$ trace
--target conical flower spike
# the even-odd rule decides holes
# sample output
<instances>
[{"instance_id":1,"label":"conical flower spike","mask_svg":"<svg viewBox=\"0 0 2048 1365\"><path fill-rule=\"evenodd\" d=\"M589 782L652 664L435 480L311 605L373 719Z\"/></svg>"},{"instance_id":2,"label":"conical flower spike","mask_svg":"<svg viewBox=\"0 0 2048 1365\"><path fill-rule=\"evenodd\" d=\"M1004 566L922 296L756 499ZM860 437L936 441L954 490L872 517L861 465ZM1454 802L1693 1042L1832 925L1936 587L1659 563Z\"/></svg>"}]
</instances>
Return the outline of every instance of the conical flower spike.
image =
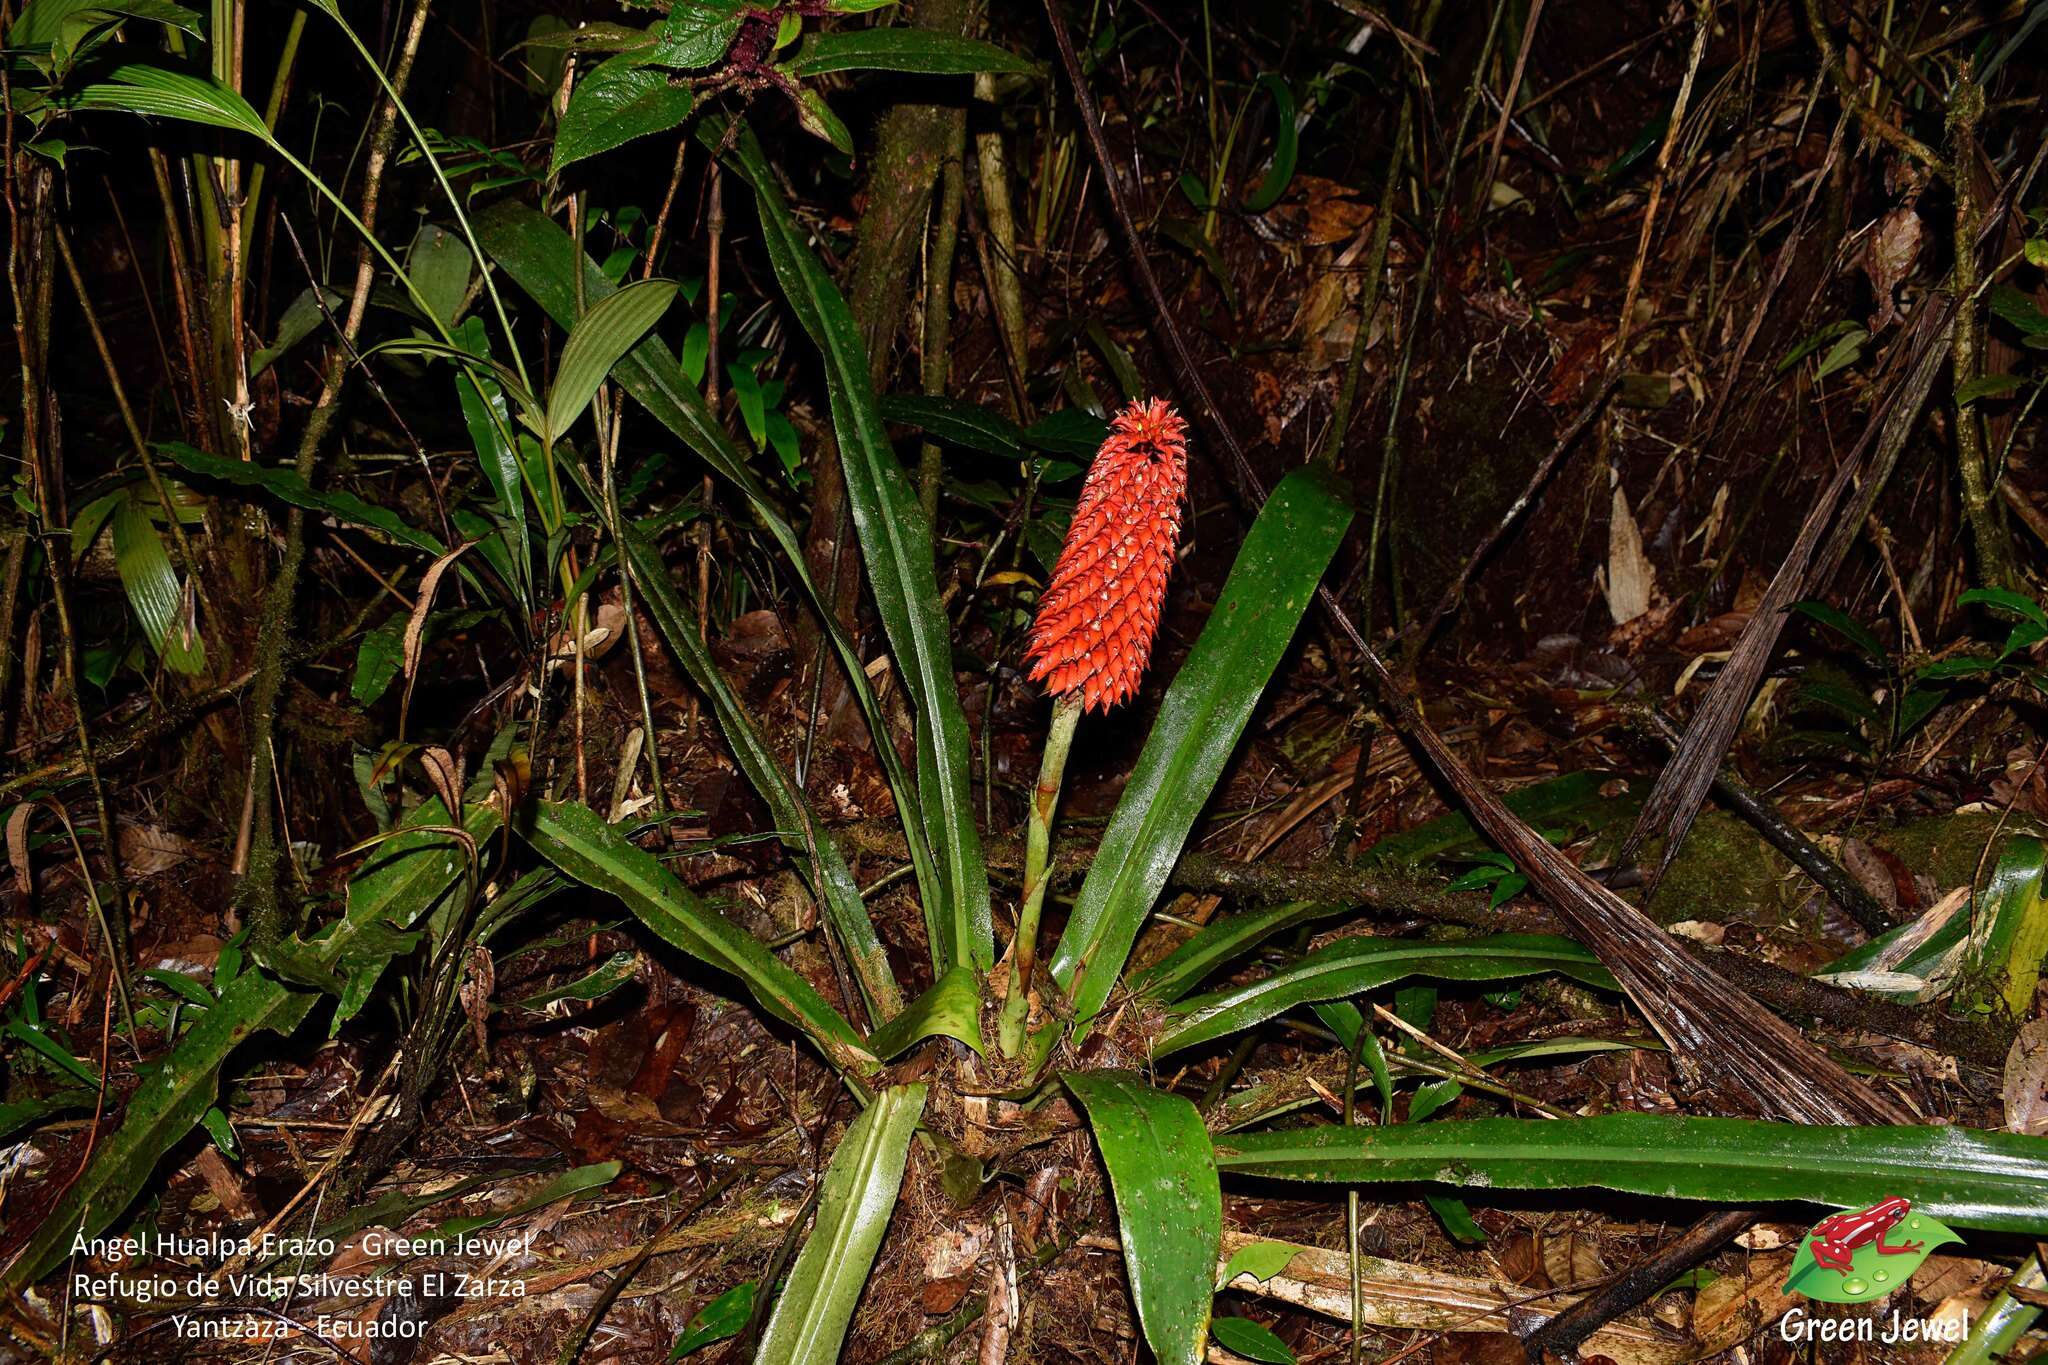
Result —
<instances>
[{"instance_id":1,"label":"conical flower spike","mask_svg":"<svg viewBox=\"0 0 2048 1365\"><path fill-rule=\"evenodd\" d=\"M1054 697L1079 693L1086 710L1107 709L1133 696L1149 659L1177 546L1186 482L1186 424L1163 399L1136 402L1118 414L1089 472L1049 587L1043 593L1025 651L1032 681L1043 680Z\"/></svg>"}]
</instances>

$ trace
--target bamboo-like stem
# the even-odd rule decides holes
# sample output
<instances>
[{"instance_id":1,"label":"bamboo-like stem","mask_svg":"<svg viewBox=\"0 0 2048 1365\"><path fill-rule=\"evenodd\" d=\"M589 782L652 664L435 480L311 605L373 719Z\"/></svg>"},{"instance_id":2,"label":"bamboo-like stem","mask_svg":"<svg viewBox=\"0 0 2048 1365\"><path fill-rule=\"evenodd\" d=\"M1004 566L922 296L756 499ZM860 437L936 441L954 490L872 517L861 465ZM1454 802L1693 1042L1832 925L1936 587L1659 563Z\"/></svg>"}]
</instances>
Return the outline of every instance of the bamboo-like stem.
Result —
<instances>
[{"instance_id":1,"label":"bamboo-like stem","mask_svg":"<svg viewBox=\"0 0 2048 1365\"><path fill-rule=\"evenodd\" d=\"M926 396L944 396L949 379L952 336L952 287L964 193L965 113L953 111L943 154L942 180L926 269L926 285L921 332L921 383ZM940 445L928 438L921 443L918 477L919 500L927 517L935 522L943 468Z\"/></svg>"},{"instance_id":2,"label":"bamboo-like stem","mask_svg":"<svg viewBox=\"0 0 2048 1365\"><path fill-rule=\"evenodd\" d=\"M2013 588L2019 585L2012 544L1995 491L2000 471L1989 467L1983 426L1977 407L1964 401L1968 386L1980 377L1979 243L1982 209L1968 166L1975 155L1977 126L1985 107L1984 93L1965 58L1949 99L1948 122L1954 148L1954 256L1952 290L1958 309L1952 340L1953 381L1956 398L1955 441L1963 509L1971 529L1980 580L1991 587Z\"/></svg>"},{"instance_id":3,"label":"bamboo-like stem","mask_svg":"<svg viewBox=\"0 0 2048 1365\"><path fill-rule=\"evenodd\" d=\"M999 1042L1005 1057L1019 1055L1028 1013L1028 997L1035 964L1038 929L1050 875L1050 837L1068 755L1083 708L1083 695L1075 690L1056 699L1028 816L1021 903L1016 934L1009 952L1008 992L1000 1018Z\"/></svg>"},{"instance_id":4,"label":"bamboo-like stem","mask_svg":"<svg viewBox=\"0 0 2048 1365\"><path fill-rule=\"evenodd\" d=\"M283 938L286 929L284 911L278 897L278 850L269 792L275 769L273 733L288 651L289 626L305 556L305 513L295 506L287 514L284 551L263 602L255 654L259 662L249 699L249 777L243 828L238 837L233 868L243 877L235 896L249 923L252 951L259 957ZM300 162L279 150L282 158L343 212L363 238L352 295L337 348L328 362L319 397L302 432L294 468L309 483L317 470L320 450L335 418L354 343L366 314L377 261L382 260L417 299L411 280L379 242L374 231L403 88L408 82L433 2L418 0L400 49L392 81L372 132L358 215Z\"/></svg>"}]
</instances>

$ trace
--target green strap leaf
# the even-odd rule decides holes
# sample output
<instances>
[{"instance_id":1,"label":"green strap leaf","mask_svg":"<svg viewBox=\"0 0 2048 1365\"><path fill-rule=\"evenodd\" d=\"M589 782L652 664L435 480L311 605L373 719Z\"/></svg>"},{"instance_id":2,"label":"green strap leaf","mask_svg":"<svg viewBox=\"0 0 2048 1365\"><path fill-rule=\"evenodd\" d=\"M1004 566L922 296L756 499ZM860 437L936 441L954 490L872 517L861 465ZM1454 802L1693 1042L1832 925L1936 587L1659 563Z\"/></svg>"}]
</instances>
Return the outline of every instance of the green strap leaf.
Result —
<instances>
[{"instance_id":1,"label":"green strap leaf","mask_svg":"<svg viewBox=\"0 0 2048 1365\"><path fill-rule=\"evenodd\" d=\"M1785 1200L1859 1208L1893 1196L1908 1198L1916 1208L1962 1226L2036 1234L2048 1229L2048 1139L1954 1127L1814 1126L1733 1119L1616 1114L1568 1120L1484 1119L1374 1128L1330 1127L1218 1138L1214 1147L1220 1169L1260 1177L1333 1183L1428 1181L1475 1188L1558 1189L1598 1187L1636 1194L1745 1204Z\"/></svg>"},{"instance_id":2,"label":"green strap leaf","mask_svg":"<svg viewBox=\"0 0 2048 1365\"><path fill-rule=\"evenodd\" d=\"M1277 202L1293 179L1298 158L1298 133L1296 125L1296 103L1291 89L1283 79L1271 72L1258 76L1257 88L1266 91L1273 99L1276 124L1275 146L1271 160L1259 185L1246 200L1245 207L1252 213L1263 213Z\"/></svg>"},{"instance_id":3,"label":"green strap leaf","mask_svg":"<svg viewBox=\"0 0 2048 1365\"><path fill-rule=\"evenodd\" d=\"M950 622L938 597L931 527L883 427L869 373L868 358L845 300L805 242L750 131L743 128L728 159L756 192L765 244L787 301L821 352L853 520L861 542L872 593L906 691L915 705L917 769L926 836L941 872L937 887L927 887L926 912L935 976L963 962L985 971L993 964L990 894L971 793L967 729L954 676ZM721 145L726 126L722 121L700 124L699 137L712 147Z\"/></svg>"},{"instance_id":4,"label":"green strap leaf","mask_svg":"<svg viewBox=\"0 0 2048 1365\"><path fill-rule=\"evenodd\" d=\"M1308 902L1295 902L1250 910L1213 920L1161 959L1128 978L1127 985L1134 993L1147 995L1169 1004L1193 989L1221 965L1246 952L1282 929L1343 913L1345 906Z\"/></svg>"},{"instance_id":5,"label":"green strap leaf","mask_svg":"<svg viewBox=\"0 0 2048 1365\"><path fill-rule=\"evenodd\" d=\"M903 1011L902 995L850 868L801 788L789 777L702 641L693 612L685 605L657 551L635 527L625 523L619 530L641 599L671 650L709 701L734 758L768 808L787 848L805 860L811 887L819 897L875 1020L886 1022Z\"/></svg>"},{"instance_id":6,"label":"green strap leaf","mask_svg":"<svg viewBox=\"0 0 2048 1365\"><path fill-rule=\"evenodd\" d=\"M899 1196L911 1138L923 1108L928 1087L921 1083L887 1089L852 1123L836 1150L824 1178L815 1225L793 1267L764 1332L755 1360L789 1365L835 1365L854 1310Z\"/></svg>"},{"instance_id":7,"label":"green strap leaf","mask_svg":"<svg viewBox=\"0 0 2048 1365\"><path fill-rule=\"evenodd\" d=\"M792 59L781 67L788 75L802 79L839 71L868 69L933 75L1006 74L1030 74L1037 70L1035 63L991 43L958 35L906 27L816 31L806 38Z\"/></svg>"},{"instance_id":8,"label":"green strap leaf","mask_svg":"<svg viewBox=\"0 0 2048 1365\"><path fill-rule=\"evenodd\" d=\"M1979 900L1981 938L1972 944L1972 955L1984 984L1982 998L2016 1020L2027 1017L2048 949L2048 897L2044 897L2044 874L2048 874L2048 850L2040 839L2022 835L2009 839Z\"/></svg>"},{"instance_id":9,"label":"green strap leaf","mask_svg":"<svg viewBox=\"0 0 2048 1365\"><path fill-rule=\"evenodd\" d=\"M1212 1285L1221 1247L1221 1197L1217 1169L1200 1115L1187 1099L1150 1087L1134 1074L1112 1071L1064 1073L1062 1079L1085 1108L1111 1179L1127 1273L1147 1342L1162 1365L1194 1365L1202 1360L1212 1306Z\"/></svg>"},{"instance_id":10,"label":"green strap leaf","mask_svg":"<svg viewBox=\"0 0 2048 1365\"><path fill-rule=\"evenodd\" d=\"M972 969L961 965L948 972L868 1039L867 1047L881 1060L888 1061L922 1039L937 1036L953 1037L984 1056L986 1051L980 1024L981 1004L980 979Z\"/></svg>"},{"instance_id":11,"label":"green strap leaf","mask_svg":"<svg viewBox=\"0 0 2048 1365\"><path fill-rule=\"evenodd\" d=\"M686 380L678 360L657 337L648 336L613 367L613 376L644 408L745 496L759 523L783 551L788 568L808 595L845 671L846 679L866 718L905 829L911 860L928 905L940 894L936 866L926 835L919 791L906 772L865 671L865 662L825 603L824 596L809 573L800 540L768 490L699 393ZM476 217L474 227L489 256L560 325L568 326L577 314L572 264L574 245L562 227L530 207L508 198ZM586 255L580 262L587 300L605 299L618 288Z\"/></svg>"},{"instance_id":12,"label":"green strap leaf","mask_svg":"<svg viewBox=\"0 0 2048 1365\"><path fill-rule=\"evenodd\" d=\"M709 908L656 860L585 806L571 802L539 802L523 835L538 853L571 879L614 895L659 936L690 955L739 977L764 1009L810 1036L837 1067L860 1073L872 1072L876 1062L846 1020L802 977L770 953L765 946Z\"/></svg>"},{"instance_id":13,"label":"green strap leaf","mask_svg":"<svg viewBox=\"0 0 2048 1365\"><path fill-rule=\"evenodd\" d=\"M547 403L546 427L549 441L561 439L588 406L598 388L617 362L646 336L674 300L679 287L673 280L639 280L592 304L571 329Z\"/></svg>"},{"instance_id":14,"label":"green strap leaf","mask_svg":"<svg viewBox=\"0 0 2048 1365\"><path fill-rule=\"evenodd\" d=\"M1353 515L1336 477L1319 465L1296 470L1278 484L1247 536L1214 611L1172 685L1100 844L1049 968L1073 1003L1076 1022L1084 1027L1100 1010L1158 893L1236 744L1263 689L1295 633L1299 620Z\"/></svg>"},{"instance_id":15,"label":"green strap leaf","mask_svg":"<svg viewBox=\"0 0 2048 1365\"><path fill-rule=\"evenodd\" d=\"M459 405L480 465L497 498L513 573L514 589L530 601L532 558L519 454L517 450L518 429L514 426L504 387L483 367L457 363L454 367ZM457 344L485 361L490 359L490 347L482 318L471 317L452 332Z\"/></svg>"},{"instance_id":16,"label":"green strap leaf","mask_svg":"<svg viewBox=\"0 0 2048 1365\"><path fill-rule=\"evenodd\" d=\"M1555 972L1613 991L1620 988L1594 955L1568 940L1546 935L1501 935L1460 942L1434 943L1392 939L1347 938L1310 953L1292 966L1256 982L1190 998L1174 1009L1155 1041L1153 1055L1159 1057L1245 1029L1299 1005L1355 995L1410 976L1469 981L1486 981Z\"/></svg>"},{"instance_id":17,"label":"green strap leaf","mask_svg":"<svg viewBox=\"0 0 2048 1365\"><path fill-rule=\"evenodd\" d=\"M259 489L286 503L333 516L341 521L374 529L399 542L438 557L447 550L436 538L412 527L389 510L368 503L348 493L315 491L290 468L262 465L218 456L178 442L157 443L156 448L191 473L246 489Z\"/></svg>"}]
</instances>

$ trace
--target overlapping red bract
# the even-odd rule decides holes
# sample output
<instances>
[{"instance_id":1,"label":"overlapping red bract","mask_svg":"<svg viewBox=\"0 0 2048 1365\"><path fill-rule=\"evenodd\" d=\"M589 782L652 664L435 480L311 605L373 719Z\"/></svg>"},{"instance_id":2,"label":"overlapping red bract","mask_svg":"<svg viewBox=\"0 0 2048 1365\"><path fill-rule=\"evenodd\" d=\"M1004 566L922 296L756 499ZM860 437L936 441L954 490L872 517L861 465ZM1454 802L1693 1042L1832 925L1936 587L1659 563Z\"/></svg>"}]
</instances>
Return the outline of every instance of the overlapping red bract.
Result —
<instances>
[{"instance_id":1,"label":"overlapping red bract","mask_svg":"<svg viewBox=\"0 0 2048 1365\"><path fill-rule=\"evenodd\" d=\"M1133 696L1150 656L1177 543L1186 484L1186 424L1163 399L1135 402L1118 415L1090 470L1050 584L1041 597L1025 651L1032 681L1044 680L1053 696L1081 692L1085 710L1107 709Z\"/></svg>"}]
</instances>

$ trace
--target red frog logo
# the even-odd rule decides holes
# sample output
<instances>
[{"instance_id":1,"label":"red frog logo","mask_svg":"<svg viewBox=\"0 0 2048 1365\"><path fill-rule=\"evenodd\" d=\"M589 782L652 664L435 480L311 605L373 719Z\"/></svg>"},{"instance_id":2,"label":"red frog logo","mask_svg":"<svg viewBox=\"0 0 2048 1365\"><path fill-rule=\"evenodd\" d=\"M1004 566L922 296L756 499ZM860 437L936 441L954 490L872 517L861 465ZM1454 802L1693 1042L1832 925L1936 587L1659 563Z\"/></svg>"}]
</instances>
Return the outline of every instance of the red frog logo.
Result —
<instances>
[{"instance_id":1,"label":"red frog logo","mask_svg":"<svg viewBox=\"0 0 2048 1365\"><path fill-rule=\"evenodd\" d=\"M1865 1245L1873 1245L1882 1255L1908 1255L1921 1252L1924 1242L1908 1241L1895 1246L1886 1244L1885 1235L1908 1216L1911 1206L1908 1200L1893 1196L1865 1209L1840 1213L1820 1221L1812 1230L1810 1246L1814 1262L1820 1266L1845 1274L1851 1271L1855 1251Z\"/></svg>"}]
</instances>

